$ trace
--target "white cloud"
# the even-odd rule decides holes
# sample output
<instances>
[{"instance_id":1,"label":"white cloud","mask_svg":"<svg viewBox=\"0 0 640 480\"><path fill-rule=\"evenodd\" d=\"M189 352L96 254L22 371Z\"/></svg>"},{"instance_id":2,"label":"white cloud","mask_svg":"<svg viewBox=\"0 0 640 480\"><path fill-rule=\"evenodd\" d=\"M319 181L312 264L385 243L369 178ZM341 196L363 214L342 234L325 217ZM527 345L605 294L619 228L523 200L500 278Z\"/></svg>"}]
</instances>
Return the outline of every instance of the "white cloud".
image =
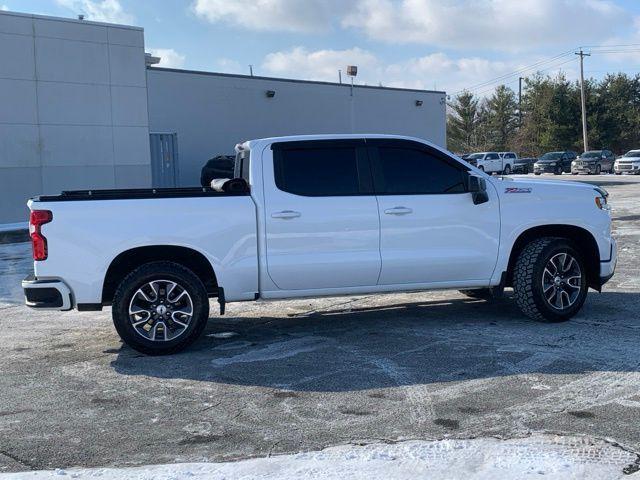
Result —
<instances>
[{"instance_id":1,"label":"white cloud","mask_svg":"<svg viewBox=\"0 0 640 480\"><path fill-rule=\"evenodd\" d=\"M613 32L614 28L606 29L604 25L614 25L618 29L630 27L632 19L622 8L607 0L456 0L445 2L438 0L359 0L355 9L343 18L341 25L362 30L373 39L391 43L419 43L457 48L488 48L505 51L515 51L561 44L574 45L595 42L599 43Z\"/></svg>"},{"instance_id":2,"label":"white cloud","mask_svg":"<svg viewBox=\"0 0 640 480\"><path fill-rule=\"evenodd\" d=\"M0 11L8 11L9 9L6 5L2 4L4 5L0 5Z\"/></svg>"},{"instance_id":3,"label":"white cloud","mask_svg":"<svg viewBox=\"0 0 640 480\"><path fill-rule=\"evenodd\" d=\"M519 56L517 60L491 60L474 56L455 58L442 52L386 63L371 52L357 47L344 50L322 50L312 51L300 46L289 50L274 52L267 55L262 64L262 70L267 74L281 77L335 82L338 78L338 70L342 69L344 82L348 81L344 74L346 65L353 64L359 67L356 83L372 85L380 84L390 87L445 90L449 94L489 81L501 76L509 74L502 82L516 89L519 74L511 74L539 61L541 57ZM499 83L493 83L478 87L474 91L482 96L489 95ZM541 66L550 68L543 73L554 75L561 69L566 72L567 65L560 66L559 62ZM525 74L533 74L535 70L527 70ZM570 71L570 77L575 77L574 72Z\"/></svg>"},{"instance_id":4,"label":"white cloud","mask_svg":"<svg viewBox=\"0 0 640 480\"><path fill-rule=\"evenodd\" d=\"M356 47L348 50L324 50L310 51L303 47L296 47L290 50L271 53L265 57L262 68L271 74L296 78L331 81L338 81L338 70L345 72L347 65L357 65L362 71L379 71L379 63L376 57L371 53Z\"/></svg>"},{"instance_id":5,"label":"white cloud","mask_svg":"<svg viewBox=\"0 0 640 480\"><path fill-rule=\"evenodd\" d=\"M135 17L131 14L125 11L118 0L55 0L58 4L73 11L74 14L84 14L86 19L91 21L122 24L131 24L135 21Z\"/></svg>"},{"instance_id":6,"label":"white cloud","mask_svg":"<svg viewBox=\"0 0 640 480\"><path fill-rule=\"evenodd\" d=\"M154 56L160 57L161 59L159 63L156 66L168 68L182 68L184 65L186 57L173 49L153 48L145 49Z\"/></svg>"},{"instance_id":7,"label":"white cloud","mask_svg":"<svg viewBox=\"0 0 640 480\"><path fill-rule=\"evenodd\" d=\"M249 29L263 31L318 32L327 30L336 16L344 12L350 1L334 0L195 0L191 7L196 15L212 23L223 22Z\"/></svg>"}]
</instances>

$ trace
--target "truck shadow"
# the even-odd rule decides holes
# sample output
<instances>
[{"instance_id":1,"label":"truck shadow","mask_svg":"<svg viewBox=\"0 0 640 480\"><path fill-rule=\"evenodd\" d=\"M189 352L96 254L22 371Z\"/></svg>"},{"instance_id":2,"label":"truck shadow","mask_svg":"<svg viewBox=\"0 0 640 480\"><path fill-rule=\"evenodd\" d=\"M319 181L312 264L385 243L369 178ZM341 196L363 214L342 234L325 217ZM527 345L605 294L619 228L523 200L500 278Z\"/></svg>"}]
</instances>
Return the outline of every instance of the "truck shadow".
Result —
<instances>
[{"instance_id":1,"label":"truck shadow","mask_svg":"<svg viewBox=\"0 0 640 480\"><path fill-rule=\"evenodd\" d=\"M608 292L590 294L581 313L569 322L554 324L538 323L523 317L513 302L508 299L487 302L454 296L450 299L350 308L346 300L342 307L316 312L268 317L219 317L211 319L204 336L185 353L163 357L147 357L123 345L112 365L119 374L182 379L205 382L267 387L287 391L338 392L456 381L532 373L574 374L590 371L637 371L640 365L637 354L640 335L640 293Z\"/></svg>"}]
</instances>

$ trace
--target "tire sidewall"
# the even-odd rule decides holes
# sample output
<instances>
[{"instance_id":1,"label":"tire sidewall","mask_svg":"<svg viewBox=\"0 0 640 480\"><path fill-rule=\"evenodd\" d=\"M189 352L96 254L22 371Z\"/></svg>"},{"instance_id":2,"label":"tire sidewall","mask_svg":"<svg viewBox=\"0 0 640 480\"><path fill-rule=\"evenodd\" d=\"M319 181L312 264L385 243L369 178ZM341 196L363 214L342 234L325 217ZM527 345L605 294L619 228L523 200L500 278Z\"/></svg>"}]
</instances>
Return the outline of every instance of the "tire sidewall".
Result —
<instances>
[{"instance_id":1,"label":"tire sidewall","mask_svg":"<svg viewBox=\"0 0 640 480\"><path fill-rule=\"evenodd\" d=\"M112 313L115 328L123 341L133 348L143 353L159 355L173 353L183 349L198 338L206 325L209 313L209 305L206 290L200 279L193 272L178 264L170 262L152 262L136 269L124 279L118 288L114 297ZM146 339L136 332L129 319L129 304L136 291L142 286L154 280L169 280L177 283L186 289L191 298L193 305L193 314L187 330L177 338L169 341L156 342Z\"/></svg>"},{"instance_id":2,"label":"tire sidewall","mask_svg":"<svg viewBox=\"0 0 640 480\"><path fill-rule=\"evenodd\" d=\"M558 322L567 320L576 314L582 307L586 299L588 289L587 285L586 268L582 257L579 252L564 240L557 240L549 245L542 251L540 256L533 269L533 281L532 285L533 299L536 305L547 320ZM574 257L579 264L581 272L581 287L579 295L574 304L570 307L562 311L552 308L547 302L544 296L542 285L543 272L547 264L551 258L560 253L567 253Z\"/></svg>"}]
</instances>

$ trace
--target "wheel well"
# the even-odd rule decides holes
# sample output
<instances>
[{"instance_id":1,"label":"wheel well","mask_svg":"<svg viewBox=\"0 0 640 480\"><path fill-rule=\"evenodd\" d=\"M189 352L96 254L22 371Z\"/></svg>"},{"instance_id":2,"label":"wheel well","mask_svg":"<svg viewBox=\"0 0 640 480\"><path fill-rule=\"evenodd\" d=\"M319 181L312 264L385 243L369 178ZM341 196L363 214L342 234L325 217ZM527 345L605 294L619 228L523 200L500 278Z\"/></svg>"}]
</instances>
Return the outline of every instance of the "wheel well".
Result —
<instances>
[{"instance_id":1,"label":"wheel well","mask_svg":"<svg viewBox=\"0 0 640 480\"><path fill-rule=\"evenodd\" d=\"M210 262L199 252L190 248L167 245L159 245L134 248L121 253L112 261L106 273L102 293L102 304L111 304L116 288L123 278L136 268L146 263L154 261L170 261L178 263L190 269L201 279L207 290L208 296L216 296L218 292L217 279Z\"/></svg>"},{"instance_id":2,"label":"wheel well","mask_svg":"<svg viewBox=\"0 0 640 480\"><path fill-rule=\"evenodd\" d=\"M584 259L587 269L587 282L589 287L600 290L600 256L598 246L596 240L590 232L580 227L565 225L545 225L532 228L521 233L515 242L510 255L507 271L506 286L512 286L512 276L515 263L520 252L530 241L543 237L554 237L565 238L573 243Z\"/></svg>"}]
</instances>

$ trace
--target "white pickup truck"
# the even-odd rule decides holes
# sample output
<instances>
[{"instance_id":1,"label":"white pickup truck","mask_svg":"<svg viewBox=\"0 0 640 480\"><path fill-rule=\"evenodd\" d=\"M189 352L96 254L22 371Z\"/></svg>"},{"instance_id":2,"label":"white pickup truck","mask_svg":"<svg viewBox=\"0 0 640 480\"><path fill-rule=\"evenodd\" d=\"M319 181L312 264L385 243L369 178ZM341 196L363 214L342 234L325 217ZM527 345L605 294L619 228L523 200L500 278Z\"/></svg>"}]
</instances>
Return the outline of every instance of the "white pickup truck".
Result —
<instances>
[{"instance_id":1,"label":"white pickup truck","mask_svg":"<svg viewBox=\"0 0 640 480\"><path fill-rule=\"evenodd\" d=\"M481 152L479 153L474 153L466 156L465 160L482 171L488 173L497 173L507 175L513 172L513 168L517 160L517 155L513 152Z\"/></svg>"},{"instance_id":2,"label":"white pickup truck","mask_svg":"<svg viewBox=\"0 0 640 480\"><path fill-rule=\"evenodd\" d=\"M209 317L209 297L218 299L222 314L226 302L457 288L472 297L489 298L500 294L505 287L513 287L515 302L532 319L554 322L570 319L581 308L589 287L599 291L615 270L617 253L605 191L587 184L569 182L527 181L493 178L427 141L407 137L375 135L322 135L257 139L236 146L236 177L246 180L246 188L229 194L206 188L78 191L34 198L28 201L35 274L22 281L27 305L37 308L96 310L111 304L114 324L122 339L134 349L151 354L165 354L181 350L200 336Z\"/></svg>"}]
</instances>

